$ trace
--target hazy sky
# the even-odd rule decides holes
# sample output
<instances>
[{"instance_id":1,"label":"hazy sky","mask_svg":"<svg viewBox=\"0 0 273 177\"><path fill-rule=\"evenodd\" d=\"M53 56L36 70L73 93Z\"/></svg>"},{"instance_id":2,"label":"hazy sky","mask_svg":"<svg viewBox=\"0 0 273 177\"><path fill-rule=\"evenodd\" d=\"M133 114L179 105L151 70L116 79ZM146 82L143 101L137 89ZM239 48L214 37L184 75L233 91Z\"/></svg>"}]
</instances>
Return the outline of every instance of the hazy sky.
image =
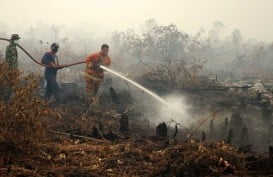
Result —
<instances>
[{"instance_id":1,"label":"hazy sky","mask_svg":"<svg viewBox=\"0 0 273 177\"><path fill-rule=\"evenodd\" d=\"M259 40L273 41L273 0L0 0L0 23L3 22L9 26L16 27L20 26L24 27L33 26L38 22L71 26L77 25L87 29L90 28L94 29L111 31L118 30L124 30L130 28L134 28L141 25L150 18L154 18L159 24L164 25L174 23L182 30L188 33L194 33L202 27L206 30L210 29L215 21L220 21L224 23L226 27L226 31L229 32L236 28L240 29L243 35L249 38L255 38Z\"/></svg>"}]
</instances>

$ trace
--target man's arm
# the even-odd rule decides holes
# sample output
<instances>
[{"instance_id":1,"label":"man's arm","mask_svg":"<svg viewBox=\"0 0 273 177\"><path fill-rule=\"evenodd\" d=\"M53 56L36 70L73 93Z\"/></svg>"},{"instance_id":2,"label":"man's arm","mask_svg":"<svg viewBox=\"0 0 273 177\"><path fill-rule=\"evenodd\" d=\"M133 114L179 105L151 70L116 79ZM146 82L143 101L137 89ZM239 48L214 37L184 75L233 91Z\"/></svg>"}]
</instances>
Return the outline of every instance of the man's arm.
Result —
<instances>
[{"instance_id":1,"label":"man's arm","mask_svg":"<svg viewBox=\"0 0 273 177\"><path fill-rule=\"evenodd\" d=\"M85 62L87 66L87 67L92 68L93 62L95 58L95 54L91 54L85 58Z\"/></svg>"}]
</instances>

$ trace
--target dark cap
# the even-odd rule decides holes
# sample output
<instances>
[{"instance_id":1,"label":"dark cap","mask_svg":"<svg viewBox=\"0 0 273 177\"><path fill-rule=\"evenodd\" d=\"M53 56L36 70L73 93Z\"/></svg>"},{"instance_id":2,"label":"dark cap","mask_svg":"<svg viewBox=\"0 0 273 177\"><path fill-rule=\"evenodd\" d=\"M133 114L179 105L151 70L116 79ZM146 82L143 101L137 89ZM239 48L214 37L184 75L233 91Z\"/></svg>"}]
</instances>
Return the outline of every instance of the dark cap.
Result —
<instances>
[{"instance_id":1,"label":"dark cap","mask_svg":"<svg viewBox=\"0 0 273 177\"><path fill-rule=\"evenodd\" d=\"M12 34L11 36L11 40L19 40L20 38L18 34Z\"/></svg>"}]
</instances>

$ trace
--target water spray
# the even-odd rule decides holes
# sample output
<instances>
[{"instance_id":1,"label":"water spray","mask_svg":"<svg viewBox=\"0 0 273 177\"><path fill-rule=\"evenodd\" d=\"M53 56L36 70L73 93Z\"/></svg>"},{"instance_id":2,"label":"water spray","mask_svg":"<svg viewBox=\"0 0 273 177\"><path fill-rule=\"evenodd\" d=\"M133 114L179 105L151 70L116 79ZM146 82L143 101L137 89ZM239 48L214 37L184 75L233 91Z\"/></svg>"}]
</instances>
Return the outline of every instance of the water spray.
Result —
<instances>
[{"instance_id":1,"label":"water spray","mask_svg":"<svg viewBox=\"0 0 273 177\"><path fill-rule=\"evenodd\" d=\"M154 93L144 87L137 83L131 80L117 72L104 66L100 65L100 69L101 68L121 78L132 84L138 88L144 91L150 95L155 98L162 103L169 107L170 106L169 103L168 103L163 99Z\"/></svg>"},{"instance_id":2,"label":"water spray","mask_svg":"<svg viewBox=\"0 0 273 177\"><path fill-rule=\"evenodd\" d=\"M100 68L101 68L109 72L110 73L119 77L122 79L123 79L132 84L138 88L142 90L156 99L161 103L167 106L165 107L172 112L170 113L172 113L176 114L171 116L173 121L175 120L173 119L179 118L176 116L182 116L186 113L179 107L179 108L166 101L151 91L142 86L134 81L113 70L101 65L100 64ZM207 118L201 123L203 124L208 118ZM175 113L179 113L179 115L178 115ZM200 126L197 127L197 128L198 129ZM182 125L179 123L180 126ZM182 126L183 127L185 128L185 126ZM176 121L175 121L176 123L178 122ZM195 133L194 131L193 134ZM211 117L210 115L209 117Z\"/></svg>"}]
</instances>

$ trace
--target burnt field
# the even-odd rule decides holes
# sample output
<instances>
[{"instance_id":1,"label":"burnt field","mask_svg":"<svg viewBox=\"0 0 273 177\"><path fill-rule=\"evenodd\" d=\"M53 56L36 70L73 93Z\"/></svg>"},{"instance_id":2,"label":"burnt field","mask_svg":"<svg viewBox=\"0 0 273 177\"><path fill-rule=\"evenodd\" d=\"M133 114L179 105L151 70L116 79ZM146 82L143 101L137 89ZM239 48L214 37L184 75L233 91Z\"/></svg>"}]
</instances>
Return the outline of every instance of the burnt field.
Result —
<instances>
[{"instance_id":1,"label":"burnt field","mask_svg":"<svg viewBox=\"0 0 273 177\"><path fill-rule=\"evenodd\" d=\"M125 89L119 89L116 85L122 85L118 81L112 82L106 80L99 93L100 103L93 106L87 111L85 106L82 82L64 83L60 84L62 91L62 104L56 105L51 101L47 103L41 99L42 87L37 80L37 76L25 75L17 75L5 69L6 65L1 64L1 69L6 70L1 75L1 89L5 88L5 81L8 77L12 84L13 96L7 105L1 100L0 163L0 176L268 176L272 175L273 151L271 142L272 134L271 118L270 89L258 92L255 83L252 87L242 86L230 86L215 81L207 83L207 87L196 89L175 90L181 93L188 104L185 117L179 117L179 114L172 115L165 111L165 119L160 119L156 110L158 107L151 104L156 101L145 96L134 98L138 91L129 86ZM163 99L167 91L159 87L157 91L162 93Z\"/></svg>"},{"instance_id":2,"label":"burnt field","mask_svg":"<svg viewBox=\"0 0 273 177\"><path fill-rule=\"evenodd\" d=\"M243 176L273 176L273 128L272 121L273 101L272 68L273 44L245 39L239 30L235 30L225 38L221 38L220 32L224 25L218 21L208 33L202 30L191 36L180 29L174 24L160 25L153 19L146 21L141 32L131 30L113 32L109 40L113 62L110 67L110 71L116 71L126 78L121 79L107 70L98 94L99 99L97 103L87 107L86 102L84 72L84 59L91 51L95 51L101 42L109 39L99 39L96 35L81 31L64 32L65 27L45 25L29 28L20 43L33 58L36 64L22 51L18 50L19 70L12 70L3 62L5 45L0 42L0 176L47 176L51 177L98 176L159 176L164 177ZM74 64L58 70L57 79L61 93L61 103L57 104L53 98L46 102L43 97L45 91L44 68L36 65L53 40L52 33L55 41L61 43L58 55L61 65ZM139 87L126 80L131 78ZM11 95L9 99L4 96L10 91ZM9 36L5 32L2 36Z\"/></svg>"}]
</instances>

